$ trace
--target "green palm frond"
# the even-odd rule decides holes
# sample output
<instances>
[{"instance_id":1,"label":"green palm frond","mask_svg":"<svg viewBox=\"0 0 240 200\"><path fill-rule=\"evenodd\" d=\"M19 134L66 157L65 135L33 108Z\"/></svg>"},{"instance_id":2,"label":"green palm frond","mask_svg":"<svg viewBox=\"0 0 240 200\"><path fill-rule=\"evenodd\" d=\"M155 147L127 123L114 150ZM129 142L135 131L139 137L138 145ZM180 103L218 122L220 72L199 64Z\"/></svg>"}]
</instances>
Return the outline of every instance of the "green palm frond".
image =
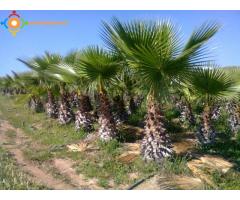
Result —
<instances>
[{"instance_id":1,"label":"green palm frond","mask_svg":"<svg viewBox=\"0 0 240 200\"><path fill-rule=\"evenodd\" d=\"M179 28L174 25L169 21L152 22L148 23L141 21L137 21L126 23L122 23L114 17L110 25L106 23L103 24L104 28L103 32L105 36L103 39L110 49L114 49L118 48L120 52L124 53L124 54L129 66L134 69L135 73L141 77L141 85L148 88L149 91L154 91L155 94L161 93L161 96L166 96L171 83L176 82L177 79L181 79L189 75L193 67L200 66L209 61L206 56L204 44L216 33L219 27L215 24L207 24L202 26L193 33L186 45L183 45L182 39L179 32Z\"/></svg>"},{"instance_id":2,"label":"green palm frond","mask_svg":"<svg viewBox=\"0 0 240 200\"><path fill-rule=\"evenodd\" d=\"M81 55L75 67L75 71L77 72L80 77L83 77L89 81L93 87L101 86L109 84L112 80L117 74L120 68L120 65L117 60L115 56L114 56L110 53L96 46L97 47L89 47L85 49L81 52Z\"/></svg>"},{"instance_id":3,"label":"green palm frond","mask_svg":"<svg viewBox=\"0 0 240 200\"><path fill-rule=\"evenodd\" d=\"M55 64L50 65L47 71L52 77L52 78L56 79L61 82L70 83L76 83L79 78L77 75L77 74L74 69L75 66L79 56L79 52L75 51L72 51L66 55L62 60L62 61Z\"/></svg>"},{"instance_id":4,"label":"green palm frond","mask_svg":"<svg viewBox=\"0 0 240 200\"><path fill-rule=\"evenodd\" d=\"M202 45L211 38L218 32L221 27L220 24L219 24L215 22L209 23L211 22L207 22L203 24L198 28L196 29L195 30L192 34L185 46L184 49L184 50L193 49L191 48L196 48Z\"/></svg>"},{"instance_id":5,"label":"green palm frond","mask_svg":"<svg viewBox=\"0 0 240 200\"><path fill-rule=\"evenodd\" d=\"M220 99L226 97L235 95L236 93L235 83L230 76L223 71L219 69L213 68L198 68L192 75L191 79L190 80L190 87L195 93L198 97L204 98L209 101L209 100Z\"/></svg>"},{"instance_id":6,"label":"green palm frond","mask_svg":"<svg viewBox=\"0 0 240 200\"><path fill-rule=\"evenodd\" d=\"M236 66L232 66L234 67L228 67L222 68L223 71L231 76L233 80L237 83L237 87L239 87L240 89L240 67Z\"/></svg>"},{"instance_id":7,"label":"green palm frond","mask_svg":"<svg viewBox=\"0 0 240 200\"><path fill-rule=\"evenodd\" d=\"M50 54L49 52L45 52L45 55L43 56L39 56L32 58L34 59L29 60L25 60L18 58L17 60L21 62L27 66L29 68L37 72L43 76L43 77L48 76L48 73L44 73L49 69L49 66L54 65L55 65L61 62L62 58L60 55L56 54Z\"/></svg>"}]
</instances>

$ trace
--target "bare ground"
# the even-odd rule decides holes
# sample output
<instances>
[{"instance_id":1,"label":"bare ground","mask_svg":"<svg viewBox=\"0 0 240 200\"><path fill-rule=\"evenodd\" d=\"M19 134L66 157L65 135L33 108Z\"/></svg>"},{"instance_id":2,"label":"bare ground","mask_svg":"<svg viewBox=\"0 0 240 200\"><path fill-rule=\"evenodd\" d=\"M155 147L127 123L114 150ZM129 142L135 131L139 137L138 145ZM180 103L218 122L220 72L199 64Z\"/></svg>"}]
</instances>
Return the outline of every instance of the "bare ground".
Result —
<instances>
[{"instance_id":1,"label":"bare ground","mask_svg":"<svg viewBox=\"0 0 240 200\"><path fill-rule=\"evenodd\" d=\"M26 147L28 148L30 147L26 145L30 143L32 147L39 148L41 145L32 140L24 134L24 133L21 129L15 128L6 120L0 120L0 145L2 146L11 153L19 166L23 171L27 172L30 176L29 178L36 183L41 184L51 189L63 190L68 189L103 189L97 185L97 181L94 179L88 180L82 175L77 174L72 167L74 163L70 160L62 159L53 159L51 163L55 170L70 181L68 182L55 177L45 169L36 163L32 161L25 158L23 152ZM15 132L16 136L10 138L7 134L8 131L12 131Z\"/></svg>"}]
</instances>

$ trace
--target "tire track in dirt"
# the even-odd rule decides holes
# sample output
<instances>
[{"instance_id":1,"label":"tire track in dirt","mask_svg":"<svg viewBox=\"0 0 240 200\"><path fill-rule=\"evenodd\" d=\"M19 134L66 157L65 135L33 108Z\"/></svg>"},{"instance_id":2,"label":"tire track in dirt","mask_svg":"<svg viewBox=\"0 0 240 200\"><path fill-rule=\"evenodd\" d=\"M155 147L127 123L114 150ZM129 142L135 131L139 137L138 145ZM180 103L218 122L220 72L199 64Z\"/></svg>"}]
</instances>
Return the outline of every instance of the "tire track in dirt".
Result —
<instances>
[{"instance_id":1,"label":"tire track in dirt","mask_svg":"<svg viewBox=\"0 0 240 200\"><path fill-rule=\"evenodd\" d=\"M48 188L60 190L69 189L77 189L72 185L68 184L60 180L55 178L50 174L46 172L40 168L32 162L25 159L23 153L20 149L21 149L21 145L23 145L30 140L25 136L23 132L19 129L14 128L8 121L2 120L0 122L0 142L1 146L3 146L12 154L19 166L25 171L31 175L31 179L35 182L47 186ZM11 130L15 132L16 133L16 137L14 138L16 143L9 143L9 139L6 134L6 132L10 130Z\"/></svg>"},{"instance_id":2,"label":"tire track in dirt","mask_svg":"<svg viewBox=\"0 0 240 200\"><path fill-rule=\"evenodd\" d=\"M86 179L83 175L79 174L78 175L72 167L74 164L74 162L70 160L64 159L54 159L53 162L54 167L60 171L61 171L61 173L67 177L69 177L71 181L71 183L83 189L92 189L94 190L105 189L97 185L97 179Z\"/></svg>"}]
</instances>

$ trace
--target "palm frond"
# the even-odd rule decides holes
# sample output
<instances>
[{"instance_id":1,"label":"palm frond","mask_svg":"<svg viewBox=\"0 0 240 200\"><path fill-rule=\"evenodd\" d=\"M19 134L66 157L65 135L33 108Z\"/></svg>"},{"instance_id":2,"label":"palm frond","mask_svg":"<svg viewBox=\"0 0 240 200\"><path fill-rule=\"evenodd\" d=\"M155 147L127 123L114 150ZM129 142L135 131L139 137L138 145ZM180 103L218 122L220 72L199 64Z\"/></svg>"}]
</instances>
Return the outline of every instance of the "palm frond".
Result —
<instances>
[{"instance_id":1,"label":"palm frond","mask_svg":"<svg viewBox=\"0 0 240 200\"><path fill-rule=\"evenodd\" d=\"M120 65L117 60L115 56L114 56L110 53L96 46L92 46L85 49L81 52L81 55L75 67L75 71L77 72L80 77L83 77L90 81L93 86L95 87L100 82L104 84L111 82L111 81L117 74L120 68Z\"/></svg>"},{"instance_id":2,"label":"palm frond","mask_svg":"<svg viewBox=\"0 0 240 200\"><path fill-rule=\"evenodd\" d=\"M236 84L232 78L222 70L214 68L198 68L192 75L192 76L190 80L190 86L193 90L197 96L205 98L208 100L213 99L211 100L218 99L219 99L236 94L236 90L235 86Z\"/></svg>"}]
</instances>

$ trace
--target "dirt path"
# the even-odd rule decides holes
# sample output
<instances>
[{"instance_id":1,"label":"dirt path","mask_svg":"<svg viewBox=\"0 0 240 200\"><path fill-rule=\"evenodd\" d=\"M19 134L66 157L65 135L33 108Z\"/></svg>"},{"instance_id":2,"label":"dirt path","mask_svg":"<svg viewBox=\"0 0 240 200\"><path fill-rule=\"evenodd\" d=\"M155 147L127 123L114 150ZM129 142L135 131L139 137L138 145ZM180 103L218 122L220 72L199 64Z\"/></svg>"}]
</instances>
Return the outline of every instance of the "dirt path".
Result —
<instances>
[{"instance_id":1,"label":"dirt path","mask_svg":"<svg viewBox=\"0 0 240 200\"><path fill-rule=\"evenodd\" d=\"M35 182L47 186L48 188L61 190L64 189L75 189L75 187L70 184L68 184L61 180L57 179L47 172L42 169L38 166L32 162L24 158L23 153L21 149L26 143L30 141L30 139L24 135L24 133L19 129L14 128L11 124L4 120L0 120L0 145L7 149L13 156L20 167L29 174L31 175L31 179ZM13 143L7 135L7 131L13 131L17 134L14 138L14 142Z\"/></svg>"},{"instance_id":2,"label":"dirt path","mask_svg":"<svg viewBox=\"0 0 240 200\"><path fill-rule=\"evenodd\" d=\"M100 189L105 189L97 185L97 180L95 179L87 179L82 175L76 174L75 170L71 167L74 165L73 161L64 159L54 159L53 162L54 167L60 171L61 171L62 174L70 178L71 182L72 183L76 186L81 188L82 189L95 189L93 190Z\"/></svg>"}]
</instances>

